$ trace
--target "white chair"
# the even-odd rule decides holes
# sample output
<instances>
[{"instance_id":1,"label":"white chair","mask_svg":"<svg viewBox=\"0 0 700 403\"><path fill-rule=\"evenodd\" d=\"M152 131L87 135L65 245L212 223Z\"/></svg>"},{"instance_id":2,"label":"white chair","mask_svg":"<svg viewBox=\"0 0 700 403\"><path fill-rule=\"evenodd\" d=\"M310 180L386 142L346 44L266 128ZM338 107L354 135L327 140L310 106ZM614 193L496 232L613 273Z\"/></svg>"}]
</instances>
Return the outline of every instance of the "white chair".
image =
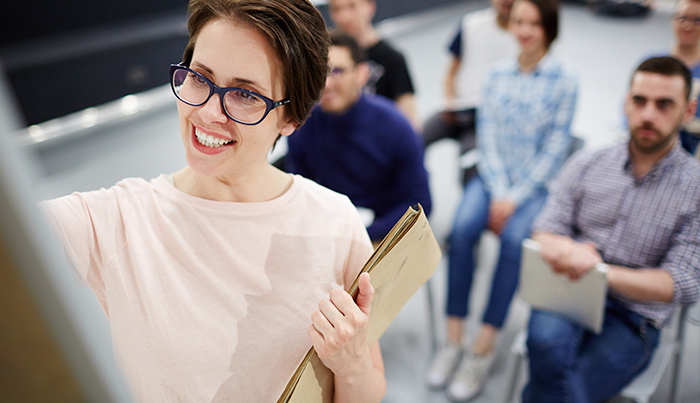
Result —
<instances>
[{"instance_id":1,"label":"white chair","mask_svg":"<svg viewBox=\"0 0 700 403\"><path fill-rule=\"evenodd\" d=\"M651 396L656 390L666 370L670 367L670 386L666 402L671 403L681 403L679 384L679 373L685 337L685 327L690 306L686 305L677 311L671 326L663 329L660 341L649 366L639 375L622 391L620 395L637 403L648 403ZM521 384L521 375L526 367L527 350L526 343L526 329L522 329L516 336L511 346L512 360L510 360L506 369L506 380L507 390L503 402L508 403L520 400L514 400Z\"/></svg>"}]
</instances>

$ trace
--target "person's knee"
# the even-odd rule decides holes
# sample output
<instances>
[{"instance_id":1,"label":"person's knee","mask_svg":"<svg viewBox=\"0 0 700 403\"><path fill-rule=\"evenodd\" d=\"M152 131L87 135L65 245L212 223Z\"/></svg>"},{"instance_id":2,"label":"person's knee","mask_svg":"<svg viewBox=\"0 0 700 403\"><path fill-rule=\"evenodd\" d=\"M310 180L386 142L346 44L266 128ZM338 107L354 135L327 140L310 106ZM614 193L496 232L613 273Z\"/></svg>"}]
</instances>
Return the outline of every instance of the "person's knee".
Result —
<instances>
[{"instance_id":1,"label":"person's knee","mask_svg":"<svg viewBox=\"0 0 700 403\"><path fill-rule=\"evenodd\" d=\"M474 243L478 241L482 234L485 228L485 221L482 216L481 218L476 210L477 209L468 209L468 211L460 211L455 219L452 231L452 238L454 241L466 243Z\"/></svg>"},{"instance_id":2,"label":"person's knee","mask_svg":"<svg viewBox=\"0 0 700 403\"><path fill-rule=\"evenodd\" d=\"M472 246L476 244L481 237L482 231L470 222L467 222L460 225L455 225L450 236L450 240L453 245L468 246Z\"/></svg>"},{"instance_id":3,"label":"person's knee","mask_svg":"<svg viewBox=\"0 0 700 403\"><path fill-rule=\"evenodd\" d=\"M503 231L500 235L501 248L512 250L519 251L522 246L522 241L528 236L518 231Z\"/></svg>"},{"instance_id":4,"label":"person's knee","mask_svg":"<svg viewBox=\"0 0 700 403\"><path fill-rule=\"evenodd\" d=\"M437 113L426 120L423 126L422 136L424 140L424 144L426 147L434 142L439 140L447 136L448 125L441 113Z\"/></svg>"},{"instance_id":5,"label":"person's knee","mask_svg":"<svg viewBox=\"0 0 700 403\"><path fill-rule=\"evenodd\" d=\"M527 346L531 363L531 367L534 372L533 376L546 377L556 376L565 370L570 361L569 357L575 343L573 330L571 326L568 322L545 313L533 313L528 329Z\"/></svg>"}]
</instances>

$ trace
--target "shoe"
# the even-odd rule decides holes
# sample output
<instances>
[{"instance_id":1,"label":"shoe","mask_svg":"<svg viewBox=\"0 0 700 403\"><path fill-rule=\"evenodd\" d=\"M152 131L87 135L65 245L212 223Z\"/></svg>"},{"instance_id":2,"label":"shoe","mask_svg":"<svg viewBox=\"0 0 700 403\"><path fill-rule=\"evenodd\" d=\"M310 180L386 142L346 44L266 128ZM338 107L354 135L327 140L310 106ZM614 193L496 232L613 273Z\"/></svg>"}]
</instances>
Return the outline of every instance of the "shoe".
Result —
<instances>
[{"instance_id":1,"label":"shoe","mask_svg":"<svg viewBox=\"0 0 700 403\"><path fill-rule=\"evenodd\" d=\"M470 353L466 353L459 366L452 380L447 389L447 397L454 401L466 401L476 396L481 392L489 371L494 359L494 352L488 354L479 356Z\"/></svg>"},{"instance_id":2,"label":"shoe","mask_svg":"<svg viewBox=\"0 0 700 403\"><path fill-rule=\"evenodd\" d=\"M444 387L457 366L462 355L463 349L461 345L454 344L448 341L437 351L426 374L426 383L430 388L437 389Z\"/></svg>"}]
</instances>

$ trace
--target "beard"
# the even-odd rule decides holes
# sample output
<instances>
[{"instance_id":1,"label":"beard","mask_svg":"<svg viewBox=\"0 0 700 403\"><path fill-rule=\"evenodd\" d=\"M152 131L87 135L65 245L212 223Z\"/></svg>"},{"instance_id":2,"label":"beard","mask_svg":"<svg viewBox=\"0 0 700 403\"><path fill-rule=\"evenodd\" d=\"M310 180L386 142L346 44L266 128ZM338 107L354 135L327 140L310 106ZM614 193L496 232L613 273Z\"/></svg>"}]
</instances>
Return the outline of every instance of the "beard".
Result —
<instances>
[{"instance_id":1,"label":"beard","mask_svg":"<svg viewBox=\"0 0 700 403\"><path fill-rule=\"evenodd\" d=\"M651 124L643 123L643 124L630 130L630 138L632 144L636 150L644 154L652 154L667 148L673 141L677 133L678 127L669 133L663 133ZM648 137L643 137L638 133L642 130L648 130L652 131L657 135L652 138Z\"/></svg>"}]
</instances>

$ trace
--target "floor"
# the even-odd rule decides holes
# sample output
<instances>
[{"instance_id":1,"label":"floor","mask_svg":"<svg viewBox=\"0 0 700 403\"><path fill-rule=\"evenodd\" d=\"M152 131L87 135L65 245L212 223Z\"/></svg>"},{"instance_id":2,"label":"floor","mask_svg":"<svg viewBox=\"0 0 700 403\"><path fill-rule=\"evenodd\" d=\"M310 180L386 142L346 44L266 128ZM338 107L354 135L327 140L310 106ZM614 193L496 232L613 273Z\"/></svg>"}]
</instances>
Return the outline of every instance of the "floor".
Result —
<instances>
[{"instance_id":1,"label":"floor","mask_svg":"<svg viewBox=\"0 0 700 403\"><path fill-rule=\"evenodd\" d=\"M562 60L579 74L580 88L574 127L575 134L586 140L586 147L600 147L625 139L625 134L619 129L623 96L633 67L647 51L666 48L671 41L669 0L663 0L656 11L644 18L616 18L595 15L580 4L570 3L563 4L560 36L553 49ZM130 176L153 177L162 172L173 172L184 165L174 101L170 104L121 123L84 131L73 140L56 142L36 147L37 163L44 177L35 185L44 199L79 190L90 190L112 185L121 178ZM442 317L446 268L443 260L430 284L433 294L436 329L431 329L426 286L414 296L386 332L381 341L386 368L388 388L384 403L448 402L443 391L428 391L423 382L423 374L432 352L432 336L435 332L441 339L444 322ZM379 27L394 45L405 53L415 82L419 115L423 119L440 109L442 97L442 80L447 64L446 47L460 16L467 12L488 5L485 0L474 0L423 13L383 22ZM426 151L426 165L430 173L434 203L431 222L437 236L443 240L449 232L453 213L461 194L457 168L457 145L449 141L440 141ZM513 338L528 318L527 307L516 299L498 343L498 355L492 370L492 375L483 392L472 402L498 402L503 398L506 387L504 376L509 356L507 352ZM700 402L700 331L697 326L688 326L686 353L683 359L682 380L683 402ZM475 312L481 312L498 246L496 240L487 236L481 244L479 253L481 257L473 297ZM662 402L667 382L664 382L651 402ZM700 313L696 308L690 315L697 319ZM94 325L106 327L106 322ZM475 328L471 322L468 331Z\"/></svg>"}]
</instances>

